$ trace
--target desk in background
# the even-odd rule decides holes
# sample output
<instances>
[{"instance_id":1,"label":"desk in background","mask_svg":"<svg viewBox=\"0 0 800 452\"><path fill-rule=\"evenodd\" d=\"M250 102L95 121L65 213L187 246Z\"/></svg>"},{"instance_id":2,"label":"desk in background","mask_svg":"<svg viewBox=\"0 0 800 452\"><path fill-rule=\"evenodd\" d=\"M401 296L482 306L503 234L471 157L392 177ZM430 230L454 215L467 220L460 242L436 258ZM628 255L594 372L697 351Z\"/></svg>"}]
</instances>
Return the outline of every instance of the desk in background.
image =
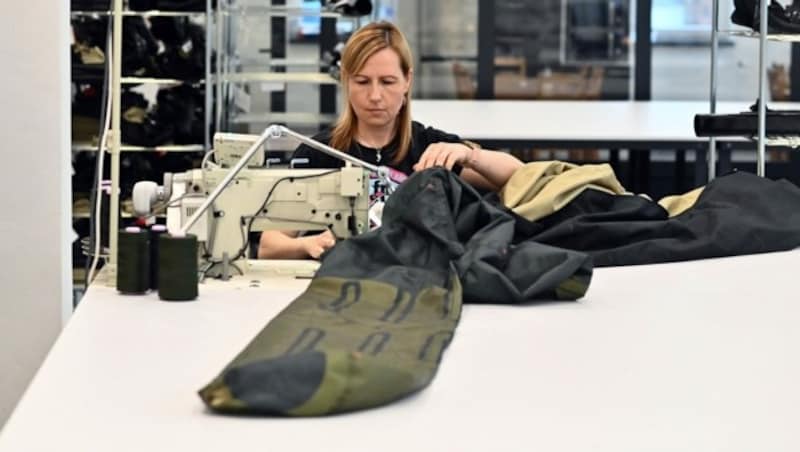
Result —
<instances>
[{"instance_id":1,"label":"desk in background","mask_svg":"<svg viewBox=\"0 0 800 452\"><path fill-rule=\"evenodd\" d=\"M677 150L676 180L684 180L680 171L685 171L685 151L694 150L697 156L693 170L695 186L707 182L708 167L707 162L708 139L695 137L693 125L694 115L708 111L709 103L696 101L529 101L507 100L413 100L412 113L415 120L480 143L487 148L552 148L575 149L597 148L608 149L629 149L633 154L655 150ZM731 152L733 148L749 145L748 139L734 137L718 138L719 157L717 174L723 174L731 170ZM742 102L720 102L717 109L718 113L734 113L748 110L749 104ZM637 182L638 187L628 187L637 191L646 191L647 168L632 168L631 178ZM774 103L769 106L776 109L800 109L800 103Z\"/></svg>"}]
</instances>

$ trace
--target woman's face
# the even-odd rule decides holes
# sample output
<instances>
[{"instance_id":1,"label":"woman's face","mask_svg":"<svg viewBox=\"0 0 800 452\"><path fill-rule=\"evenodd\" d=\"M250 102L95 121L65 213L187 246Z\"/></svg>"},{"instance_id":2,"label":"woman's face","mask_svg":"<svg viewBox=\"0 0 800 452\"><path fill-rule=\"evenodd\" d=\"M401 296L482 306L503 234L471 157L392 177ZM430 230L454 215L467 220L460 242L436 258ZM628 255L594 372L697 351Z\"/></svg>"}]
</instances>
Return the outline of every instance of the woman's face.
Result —
<instances>
[{"instance_id":1,"label":"woman's face","mask_svg":"<svg viewBox=\"0 0 800 452\"><path fill-rule=\"evenodd\" d=\"M355 112L360 123L373 127L382 127L392 125L404 102L405 95L410 86L410 73L408 79L403 72L398 54L392 48L386 48L377 52L367 59L363 67L349 79L348 86L350 97L349 101Z\"/></svg>"}]
</instances>

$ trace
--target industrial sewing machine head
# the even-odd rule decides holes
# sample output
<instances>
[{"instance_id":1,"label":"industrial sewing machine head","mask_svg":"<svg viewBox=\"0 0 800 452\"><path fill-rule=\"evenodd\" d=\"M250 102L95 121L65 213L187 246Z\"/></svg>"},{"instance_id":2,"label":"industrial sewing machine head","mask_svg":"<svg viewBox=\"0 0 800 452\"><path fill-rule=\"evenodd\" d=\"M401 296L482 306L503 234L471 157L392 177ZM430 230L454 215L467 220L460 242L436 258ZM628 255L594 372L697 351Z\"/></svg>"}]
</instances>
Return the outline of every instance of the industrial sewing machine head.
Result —
<instances>
[{"instance_id":1,"label":"industrial sewing machine head","mask_svg":"<svg viewBox=\"0 0 800 452\"><path fill-rule=\"evenodd\" d=\"M155 205L166 206L168 230L173 233L182 231L196 235L200 244L199 257L205 265L204 273L227 278L233 268L240 272L259 264L250 260L250 233L266 230L318 231L329 229L340 240L366 231L369 226L369 168L348 165L340 169L304 169L264 167L264 141L257 135L217 134L214 140L214 163L204 160L202 168L166 176L164 187L158 187L152 182L139 182L134 189L134 207L139 216L150 216ZM317 264L277 261L279 265L272 268L283 274L305 274ZM260 141L258 149L249 152Z\"/></svg>"}]
</instances>

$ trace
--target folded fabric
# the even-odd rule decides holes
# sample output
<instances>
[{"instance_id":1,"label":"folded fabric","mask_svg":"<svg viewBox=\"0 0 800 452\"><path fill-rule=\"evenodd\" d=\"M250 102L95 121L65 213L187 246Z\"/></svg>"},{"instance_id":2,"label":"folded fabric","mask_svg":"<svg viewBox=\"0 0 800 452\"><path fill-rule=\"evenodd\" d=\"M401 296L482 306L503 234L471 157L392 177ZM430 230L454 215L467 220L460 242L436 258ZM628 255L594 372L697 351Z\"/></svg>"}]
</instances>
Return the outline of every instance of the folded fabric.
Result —
<instances>
[{"instance_id":1,"label":"folded fabric","mask_svg":"<svg viewBox=\"0 0 800 452\"><path fill-rule=\"evenodd\" d=\"M800 246L800 188L785 180L775 181L744 172L736 172L714 179L702 191L694 204L678 215L672 216L659 204L638 196L617 196L594 190L586 190L558 212L533 223L519 217L517 234L544 244L585 252L591 255L596 266L617 266L669 262L789 250Z\"/></svg>"},{"instance_id":2,"label":"folded fabric","mask_svg":"<svg viewBox=\"0 0 800 452\"><path fill-rule=\"evenodd\" d=\"M213 381L200 391L200 397L213 410L226 413L254 413L299 416L328 414L380 406L421 390L433 379L446 347L453 338L463 302L518 303L552 299L573 300L584 296L592 275L591 261L585 254L525 241L514 241L515 219L512 213L481 198L477 192L450 172L440 168L413 174L387 201L381 228L340 242L326 254L310 287L269 323Z\"/></svg>"},{"instance_id":3,"label":"folded fabric","mask_svg":"<svg viewBox=\"0 0 800 452\"><path fill-rule=\"evenodd\" d=\"M705 187L699 187L681 195L674 195L661 198L657 203L666 210L670 218L678 215L684 212L693 206L697 201L704 188Z\"/></svg>"},{"instance_id":4,"label":"folded fabric","mask_svg":"<svg viewBox=\"0 0 800 452\"><path fill-rule=\"evenodd\" d=\"M528 220L533 221L551 214L560 209L585 190L590 188L607 192L611 194L623 194L625 190L617 179L611 166L607 164L595 164L579 165L558 161L541 161L527 164L514 173L500 193L503 204Z\"/></svg>"}]
</instances>

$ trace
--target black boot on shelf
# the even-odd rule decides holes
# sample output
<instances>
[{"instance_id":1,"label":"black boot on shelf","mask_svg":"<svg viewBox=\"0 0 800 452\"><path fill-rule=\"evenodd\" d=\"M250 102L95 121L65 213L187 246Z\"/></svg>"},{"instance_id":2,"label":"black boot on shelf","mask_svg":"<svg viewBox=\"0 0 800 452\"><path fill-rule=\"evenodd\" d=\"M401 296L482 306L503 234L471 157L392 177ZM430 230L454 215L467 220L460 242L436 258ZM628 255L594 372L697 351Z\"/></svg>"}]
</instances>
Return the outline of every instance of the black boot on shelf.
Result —
<instances>
[{"instance_id":1,"label":"black boot on shelf","mask_svg":"<svg viewBox=\"0 0 800 452\"><path fill-rule=\"evenodd\" d=\"M153 31L164 44L164 51L156 57L160 71L164 77L186 80L199 80L205 77L205 32L201 26L185 21L160 22Z\"/></svg>"},{"instance_id":2,"label":"black boot on shelf","mask_svg":"<svg viewBox=\"0 0 800 452\"><path fill-rule=\"evenodd\" d=\"M107 24L107 18L94 18L86 16L72 18L71 25L74 38L74 42L71 46L71 58L72 80L77 81L101 81L105 76L105 55L103 50L106 44Z\"/></svg>"},{"instance_id":3,"label":"black boot on shelf","mask_svg":"<svg viewBox=\"0 0 800 452\"><path fill-rule=\"evenodd\" d=\"M774 0L772 0L768 6L768 32L776 34L795 34L800 33L800 6L793 4L786 7ZM760 4L759 0L734 0L735 8L731 16L731 20L735 24L751 28L756 32L760 31Z\"/></svg>"},{"instance_id":4,"label":"black boot on shelf","mask_svg":"<svg viewBox=\"0 0 800 452\"><path fill-rule=\"evenodd\" d=\"M122 70L123 76L146 77L161 77L155 57L159 51L159 44L144 21L142 17L125 17L123 20L123 39L122 62Z\"/></svg>"},{"instance_id":5,"label":"black boot on shelf","mask_svg":"<svg viewBox=\"0 0 800 452\"><path fill-rule=\"evenodd\" d=\"M372 4L371 0L321 0L323 8L332 11L337 12L343 15L356 17L361 16L369 16L372 12Z\"/></svg>"},{"instance_id":6,"label":"black boot on shelf","mask_svg":"<svg viewBox=\"0 0 800 452\"><path fill-rule=\"evenodd\" d=\"M174 138L174 127L170 124L158 120L157 107L151 110L147 101L142 95L133 91L127 90L122 93L121 105L122 109L122 122L121 127L122 143L129 145L152 147L167 144L172 142Z\"/></svg>"},{"instance_id":7,"label":"black boot on shelf","mask_svg":"<svg viewBox=\"0 0 800 452\"><path fill-rule=\"evenodd\" d=\"M734 0L734 10L731 15L731 21L735 24L751 28L754 28L754 21L756 10L758 7L758 0Z\"/></svg>"},{"instance_id":8,"label":"black boot on shelf","mask_svg":"<svg viewBox=\"0 0 800 452\"><path fill-rule=\"evenodd\" d=\"M75 41L83 43L89 46L94 46L104 48L107 43L108 21L106 17L101 17L97 18L88 16L78 16L71 19L71 25Z\"/></svg>"},{"instance_id":9,"label":"black boot on shelf","mask_svg":"<svg viewBox=\"0 0 800 452\"><path fill-rule=\"evenodd\" d=\"M182 45L188 38L188 24L189 22L187 17L156 16L150 18L150 29L153 36L158 40L162 41L165 46L171 46Z\"/></svg>"},{"instance_id":10,"label":"black boot on shelf","mask_svg":"<svg viewBox=\"0 0 800 452\"><path fill-rule=\"evenodd\" d=\"M188 84L159 90L157 97L157 117L159 122L174 125L174 144L204 144L204 130L203 126L205 122L204 111L205 100L203 91Z\"/></svg>"},{"instance_id":11,"label":"black boot on shelf","mask_svg":"<svg viewBox=\"0 0 800 452\"><path fill-rule=\"evenodd\" d=\"M126 111L121 125L122 137L123 144L147 147L155 147L169 144L173 142L174 136L174 127L170 124L159 123L153 115L149 112L143 116L139 115L130 115L131 111Z\"/></svg>"}]
</instances>

